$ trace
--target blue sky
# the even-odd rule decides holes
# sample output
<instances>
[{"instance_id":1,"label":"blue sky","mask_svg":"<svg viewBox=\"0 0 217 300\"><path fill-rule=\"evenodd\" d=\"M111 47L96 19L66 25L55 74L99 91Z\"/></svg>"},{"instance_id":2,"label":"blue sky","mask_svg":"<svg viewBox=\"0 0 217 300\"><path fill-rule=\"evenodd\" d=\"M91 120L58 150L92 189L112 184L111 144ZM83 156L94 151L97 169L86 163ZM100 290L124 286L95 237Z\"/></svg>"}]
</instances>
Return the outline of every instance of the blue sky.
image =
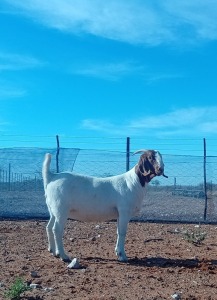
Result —
<instances>
[{"instance_id":1,"label":"blue sky","mask_svg":"<svg viewBox=\"0 0 217 300\"><path fill-rule=\"evenodd\" d=\"M159 139L187 138L191 139L204 137L216 139L217 127L217 2L213 0L180 1L176 0L112 0L108 1L94 0L54 0L50 1L38 0L1 0L0 7L0 135L52 136L58 134L63 136L108 137L144 136Z\"/></svg>"}]
</instances>

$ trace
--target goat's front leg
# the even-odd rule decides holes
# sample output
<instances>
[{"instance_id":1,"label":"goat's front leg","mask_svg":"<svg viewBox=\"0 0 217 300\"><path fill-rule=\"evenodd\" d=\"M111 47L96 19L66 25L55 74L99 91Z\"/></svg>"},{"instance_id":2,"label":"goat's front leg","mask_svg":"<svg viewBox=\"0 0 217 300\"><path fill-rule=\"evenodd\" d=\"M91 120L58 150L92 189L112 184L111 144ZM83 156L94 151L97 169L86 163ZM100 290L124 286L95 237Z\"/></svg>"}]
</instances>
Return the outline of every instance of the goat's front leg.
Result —
<instances>
[{"instance_id":1,"label":"goat's front leg","mask_svg":"<svg viewBox=\"0 0 217 300\"><path fill-rule=\"evenodd\" d=\"M122 262L126 262L128 259L125 253L124 244L125 246L125 241L127 230L129 219L129 217L119 213L119 217L117 221L117 241L115 249L116 255L118 256L118 260Z\"/></svg>"}]
</instances>

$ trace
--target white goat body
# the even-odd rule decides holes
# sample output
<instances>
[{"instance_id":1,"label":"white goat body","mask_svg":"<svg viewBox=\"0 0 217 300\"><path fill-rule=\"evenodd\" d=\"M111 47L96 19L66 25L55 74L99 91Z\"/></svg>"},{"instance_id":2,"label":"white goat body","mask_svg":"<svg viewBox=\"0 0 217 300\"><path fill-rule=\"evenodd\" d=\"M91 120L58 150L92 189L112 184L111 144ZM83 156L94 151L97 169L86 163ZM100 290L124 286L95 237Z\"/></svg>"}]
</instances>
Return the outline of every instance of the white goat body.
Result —
<instances>
[{"instance_id":1,"label":"white goat body","mask_svg":"<svg viewBox=\"0 0 217 300\"><path fill-rule=\"evenodd\" d=\"M50 219L47 226L47 230L49 249L54 255L59 256L63 260L69 261L69 257L65 254L62 239L64 229L67 219L70 218L81 221L104 221L113 219L117 219L117 241L115 249L117 255L120 261L126 261L127 259L124 248L125 239L128 223L131 218L141 207L145 191L144 185L141 184L141 178L148 182L155 176L163 174L163 163L159 152L153 151L157 157L155 161L156 167L153 174L150 170L147 176L154 175L148 179L145 177L144 173L139 170L139 164L126 173L120 175L104 178L100 178L76 174L67 172L59 173L50 173L51 154L46 154L42 172L43 176L46 201L50 215Z\"/></svg>"}]
</instances>

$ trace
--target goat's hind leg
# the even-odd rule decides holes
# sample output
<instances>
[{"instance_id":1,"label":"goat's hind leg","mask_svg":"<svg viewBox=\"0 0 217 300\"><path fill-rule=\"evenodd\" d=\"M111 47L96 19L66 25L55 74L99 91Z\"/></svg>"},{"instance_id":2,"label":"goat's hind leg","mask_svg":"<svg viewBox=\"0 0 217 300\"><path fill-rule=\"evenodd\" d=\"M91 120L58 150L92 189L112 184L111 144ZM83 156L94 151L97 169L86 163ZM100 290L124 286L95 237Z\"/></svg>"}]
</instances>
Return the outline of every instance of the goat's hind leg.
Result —
<instances>
[{"instance_id":1,"label":"goat's hind leg","mask_svg":"<svg viewBox=\"0 0 217 300\"><path fill-rule=\"evenodd\" d=\"M65 253L63 245L63 235L64 229L67 219L66 217L60 217L55 219L54 225L52 230L53 230L54 239L55 243L55 256L59 257L64 261L71 261L70 259Z\"/></svg>"},{"instance_id":2,"label":"goat's hind leg","mask_svg":"<svg viewBox=\"0 0 217 300\"><path fill-rule=\"evenodd\" d=\"M55 254L56 250L55 243L54 239L53 230L52 230L54 225L55 219L55 218L51 212L49 208L50 215L50 219L46 227L47 236L48 240L48 251L53 254Z\"/></svg>"}]
</instances>

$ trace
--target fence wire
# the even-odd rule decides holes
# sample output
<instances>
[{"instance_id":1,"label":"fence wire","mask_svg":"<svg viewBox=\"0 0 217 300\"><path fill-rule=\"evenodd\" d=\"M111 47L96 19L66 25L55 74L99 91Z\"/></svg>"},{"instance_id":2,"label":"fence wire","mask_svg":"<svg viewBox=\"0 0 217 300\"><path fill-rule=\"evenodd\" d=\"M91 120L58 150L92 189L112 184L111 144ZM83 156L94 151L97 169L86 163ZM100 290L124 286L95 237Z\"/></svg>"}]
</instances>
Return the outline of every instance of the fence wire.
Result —
<instances>
[{"instance_id":1,"label":"fence wire","mask_svg":"<svg viewBox=\"0 0 217 300\"><path fill-rule=\"evenodd\" d=\"M87 175L104 177L120 174L126 171L126 152L122 151L94 150L87 150L76 148L60 148L59 155L57 158L56 148L5 148L0 150L0 218L48 218L49 216L45 202L42 180L41 171L44 155L48 152L52 154L52 161L51 168L55 173L58 163L59 171L67 171L81 173ZM204 179L204 156L178 155L164 154L163 157L165 165L165 173L170 178L155 177L148 186L142 209L139 215L134 218L138 220L198 222L203 222L206 199L207 195L207 205L206 222L217 222L217 156L207 156L206 161L206 175L207 179L206 186L207 193L205 196ZM139 155L134 156L130 152L130 167L133 167L139 159Z\"/></svg>"}]
</instances>

